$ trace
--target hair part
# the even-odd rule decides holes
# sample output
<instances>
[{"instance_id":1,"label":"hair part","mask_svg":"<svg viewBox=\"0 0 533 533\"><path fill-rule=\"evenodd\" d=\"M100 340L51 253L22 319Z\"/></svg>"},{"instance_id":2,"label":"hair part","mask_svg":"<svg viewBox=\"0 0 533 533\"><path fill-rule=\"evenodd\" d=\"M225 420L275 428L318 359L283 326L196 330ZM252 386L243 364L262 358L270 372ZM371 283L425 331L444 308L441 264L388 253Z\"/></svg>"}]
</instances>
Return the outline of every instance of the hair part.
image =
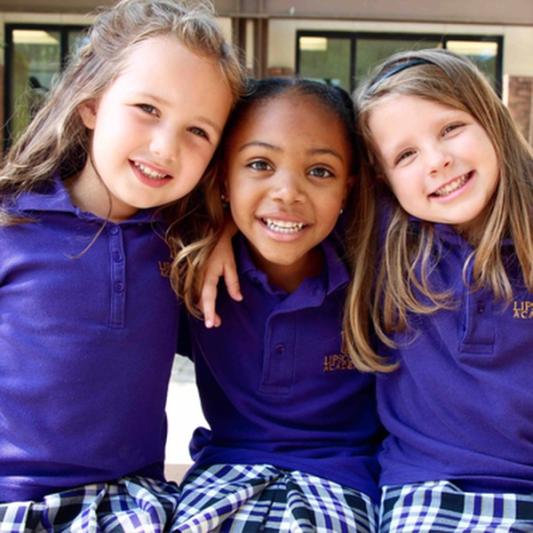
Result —
<instances>
[{"instance_id":1,"label":"hair part","mask_svg":"<svg viewBox=\"0 0 533 533\"><path fill-rule=\"evenodd\" d=\"M245 117L253 110L279 97L288 96L311 98L319 105L333 114L344 131L351 154L350 175L355 176L359 173L360 147L355 126L355 115L353 102L349 94L341 88L310 80L297 78L269 78L259 80L249 79L243 95L231 113L225 128L218 152L217 161L203 187L203 193L205 205L205 220L209 220L211 228L209 236L196 247L202 249L196 254L191 255L189 250L184 250L176 262L179 266L173 273L172 279L180 295L190 311L197 316L201 316L197 306L199 300L206 261L220 238L225 224L226 214L221 198L224 192L225 156L229 141ZM350 198L346 203L347 218L357 211L354 189L350 193L354 198Z\"/></svg>"},{"instance_id":2,"label":"hair part","mask_svg":"<svg viewBox=\"0 0 533 533\"><path fill-rule=\"evenodd\" d=\"M369 312L375 333L384 344L395 347L390 334L408 329L408 313L429 314L454 305L449 291L436 290L429 281L431 272L438 264L432 222L419 221L415 233L412 220L387 188L379 153L369 127L369 118L374 108L391 95L406 95L418 97L467 112L482 126L493 145L499 164L499 182L492 201L487 210L482 235L466 235L475 248L469 260L473 262L473 291L483 287L491 288L495 298L508 302L512 299L513 292L502 251L503 239L512 239L525 285L533 291L533 231L533 169L532 150L520 133L506 108L483 75L470 60L445 50L433 49L397 53L381 64L355 95L359 110L358 126L364 144L365 166L376 188L391 199L392 213L388 221L376 276L375 265L366 263L363 258L375 248L376 233L352 254L352 263L366 270L365 275L355 276L349 291L346 313L348 339L351 355L370 369L379 370L393 369L364 342L358 332L360 319ZM377 232L378 218L374 209L373 224Z\"/></svg>"}]
</instances>

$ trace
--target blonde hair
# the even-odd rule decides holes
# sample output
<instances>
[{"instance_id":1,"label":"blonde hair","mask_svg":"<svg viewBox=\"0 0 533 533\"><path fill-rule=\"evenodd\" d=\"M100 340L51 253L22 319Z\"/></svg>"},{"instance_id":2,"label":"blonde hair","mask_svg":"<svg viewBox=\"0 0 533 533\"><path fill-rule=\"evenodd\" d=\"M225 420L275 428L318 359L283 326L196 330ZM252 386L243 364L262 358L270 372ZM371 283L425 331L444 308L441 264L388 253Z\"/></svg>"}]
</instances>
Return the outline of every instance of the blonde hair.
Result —
<instances>
[{"instance_id":1,"label":"blonde hair","mask_svg":"<svg viewBox=\"0 0 533 533\"><path fill-rule=\"evenodd\" d=\"M71 60L44 105L9 152L0 173L0 225L22 221L9 213L6 205L9 197L38 188L40 184L51 180L54 172L58 171L65 179L81 171L87 161L89 149L89 133L82 122L77 110L82 103L100 96L119 74L133 46L149 38L168 34L176 36L183 44L196 53L217 60L235 99L239 96L243 83L243 71L233 50L225 41L222 33L215 21L213 8L210 2L199 0L121 0L116 5L100 11L88 33L85 43ZM192 194L161 210L166 220L182 220L194 207L196 196ZM183 244L177 233L177 225L173 224L165 237L174 254ZM189 231L189 238L195 238L194 232Z\"/></svg>"},{"instance_id":2,"label":"blonde hair","mask_svg":"<svg viewBox=\"0 0 533 533\"><path fill-rule=\"evenodd\" d=\"M345 317L347 350L361 368L373 370L390 370L385 361L379 357L368 342L369 329L366 325L370 315L375 335L388 346L396 346L390 336L392 332L404 331L409 327L408 313L429 314L441 309L454 307L449 291L435 291L429 280L431 271L438 263L432 223L420 221L415 232L412 221L387 188L377 146L369 128L369 116L382 99L392 94L415 96L467 112L482 126L491 141L497 156L500 172L498 186L487 212L482 235L465 235L475 248L465 264L473 263L473 291L485 286L493 291L494 298L509 302L512 298L513 291L501 252L503 239L511 238L525 284L529 290L533 290L533 167L532 150L519 132L508 111L481 73L470 60L445 50L435 49L399 53L386 60L360 89L356 96L359 113L358 125L364 144L367 172L373 175L374 188L391 198L391 213L384 229L384 245L380 251L376 275L376 265L367 263L367 256L378 259L374 248L378 229L378 220L375 214L365 223L373 225L373 229L352 253L352 263L358 269L349 290ZM366 198L375 204L376 198ZM361 331L361 322L366 330Z\"/></svg>"}]
</instances>

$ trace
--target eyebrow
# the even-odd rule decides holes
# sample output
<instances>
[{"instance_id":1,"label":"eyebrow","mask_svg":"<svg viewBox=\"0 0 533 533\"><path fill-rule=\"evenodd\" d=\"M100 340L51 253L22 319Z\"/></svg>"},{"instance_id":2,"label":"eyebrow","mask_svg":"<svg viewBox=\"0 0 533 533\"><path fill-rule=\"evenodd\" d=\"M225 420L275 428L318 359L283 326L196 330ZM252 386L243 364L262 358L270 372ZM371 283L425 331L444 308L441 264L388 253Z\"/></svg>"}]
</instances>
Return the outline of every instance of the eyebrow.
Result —
<instances>
[{"instance_id":1,"label":"eyebrow","mask_svg":"<svg viewBox=\"0 0 533 533\"><path fill-rule=\"evenodd\" d=\"M139 92L134 95L138 98L146 98L151 99L161 104L165 105L169 107L174 107L172 103L163 97L158 96L154 94L146 92ZM210 126L220 135L223 129L217 124L209 118L204 116L198 115L200 116L193 117L197 120Z\"/></svg>"},{"instance_id":2,"label":"eyebrow","mask_svg":"<svg viewBox=\"0 0 533 533\"><path fill-rule=\"evenodd\" d=\"M344 162L344 159L341 154L336 151L332 149L326 148L318 148L316 149L312 149L308 152L312 155L330 155L338 159L342 162Z\"/></svg>"},{"instance_id":3,"label":"eyebrow","mask_svg":"<svg viewBox=\"0 0 533 533\"><path fill-rule=\"evenodd\" d=\"M265 148L276 151L281 151L281 148L266 142L262 141L255 141L255 140L246 143L239 147L238 153L250 147L256 147Z\"/></svg>"},{"instance_id":4,"label":"eyebrow","mask_svg":"<svg viewBox=\"0 0 533 533\"><path fill-rule=\"evenodd\" d=\"M257 147L264 148L276 151L282 151L282 148L263 141L251 141L244 144L239 148L238 153L250 147ZM311 155L329 155L333 156L338 159L342 162L344 162L343 158L337 151L327 148L318 148L314 149L310 149L306 152Z\"/></svg>"}]
</instances>

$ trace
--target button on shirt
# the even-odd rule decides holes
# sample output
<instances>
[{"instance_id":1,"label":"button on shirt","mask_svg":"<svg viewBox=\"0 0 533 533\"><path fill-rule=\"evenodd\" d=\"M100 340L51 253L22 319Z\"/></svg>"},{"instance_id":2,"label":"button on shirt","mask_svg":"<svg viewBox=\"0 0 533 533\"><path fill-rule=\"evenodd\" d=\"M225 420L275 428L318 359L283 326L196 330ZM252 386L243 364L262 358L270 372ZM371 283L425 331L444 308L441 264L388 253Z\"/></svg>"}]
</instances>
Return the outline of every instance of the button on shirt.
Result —
<instances>
[{"instance_id":1,"label":"button on shirt","mask_svg":"<svg viewBox=\"0 0 533 533\"><path fill-rule=\"evenodd\" d=\"M451 289L457 305L454 310L446 310L424 317L413 317L417 334L414 338L397 336L398 350L381 349L401 364L397 371L379 376L377 383L379 410L384 424L389 431L380 458L383 469L382 484L399 484L445 479L454 481L464 490L498 492L533 492L533 295L524 288L510 242L504 243L502 249L514 282L514 295L511 304L496 302L488 290L473 291L463 284L463 264L473 249L452 228L436 224L436 235L442 253L439 266L430 279L438 287ZM472 282L472 266L467 271L467 281Z\"/></svg>"},{"instance_id":2,"label":"button on shirt","mask_svg":"<svg viewBox=\"0 0 533 533\"><path fill-rule=\"evenodd\" d=\"M203 408L212 431L198 429L191 444L197 464L231 463L267 463L282 468L303 470L377 497L377 465L374 454L379 428L376 414L373 377L357 372L346 355L341 353L341 321L348 275L332 244L326 241L322 247L325 260L324 273L319 277L305 280L291 295L271 286L264 273L255 267L243 239L236 238L236 254L244 302L233 302L222 288L216 306L222 318L222 327L207 330L201 321L190 318L191 345L184 352L192 351Z\"/></svg>"},{"instance_id":3,"label":"button on shirt","mask_svg":"<svg viewBox=\"0 0 533 533\"><path fill-rule=\"evenodd\" d=\"M39 499L46 494L68 487L114 479L133 473L162 479L166 431L165 406L167 387L176 344L177 302L162 268L169 260L168 247L154 231L155 222L151 211L142 212L120 224L106 223L100 235L95 239L104 221L73 206L61 181L57 178L46 191L23 194L12 208L19 213L32 218L31 222L0 229L0 501Z\"/></svg>"}]
</instances>

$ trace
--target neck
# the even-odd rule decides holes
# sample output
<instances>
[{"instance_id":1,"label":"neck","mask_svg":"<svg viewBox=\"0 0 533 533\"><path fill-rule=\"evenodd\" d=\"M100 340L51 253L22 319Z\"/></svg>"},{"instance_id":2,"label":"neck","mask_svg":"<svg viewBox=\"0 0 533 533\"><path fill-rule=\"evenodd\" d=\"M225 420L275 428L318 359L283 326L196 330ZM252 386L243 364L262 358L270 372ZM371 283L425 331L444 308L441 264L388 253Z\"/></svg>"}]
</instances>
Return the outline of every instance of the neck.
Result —
<instances>
[{"instance_id":1,"label":"neck","mask_svg":"<svg viewBox=\"0 0 533 533\"><path fill-rule=\"evenodd\" d=\"M294 292L301 284L305 279L318 276L322 270L324 261L323 254L319 247L315 247L304 256L294 263L287 265L269 262L253 252L254 261L259 268L264 271L270 284L279 288L288 293Z\"/></svg>"},{"instance_id":2,"label":"neck","mask_svg":"<svg viewBox=\"0 0 533 533\"><path fill-rule=\"evenodd\" d=\"M64 182L73 203L75 205L84 211L89 212L103 219L109 220L113 222L120 222L132 216L137 211L127 206L121 206L114 200L112 195L104 183L94 166L90 158L88 158L86 164L79 174L69 178Z\"/></svg>"}]
</instances>

